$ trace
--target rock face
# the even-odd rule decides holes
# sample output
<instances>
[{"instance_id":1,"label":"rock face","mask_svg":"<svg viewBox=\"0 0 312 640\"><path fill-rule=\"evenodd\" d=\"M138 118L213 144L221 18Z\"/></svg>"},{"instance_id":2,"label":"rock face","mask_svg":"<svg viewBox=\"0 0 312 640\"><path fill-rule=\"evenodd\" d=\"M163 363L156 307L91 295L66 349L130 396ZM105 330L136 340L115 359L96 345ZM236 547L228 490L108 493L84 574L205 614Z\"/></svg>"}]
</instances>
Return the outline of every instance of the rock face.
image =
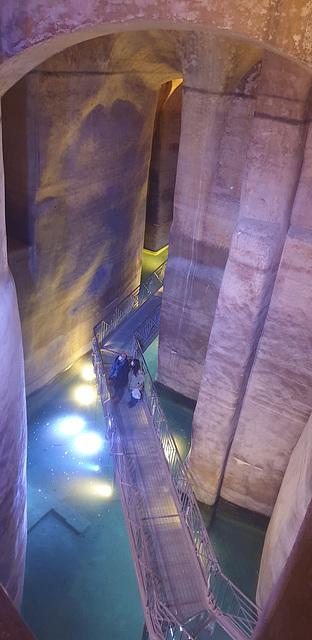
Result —
<instances>
[{"instance_id":1,"label":"rock face","mask_svg":"<svg viewBox=\"0 0 312 640\"><path fill-rule=\"evenodd\" d=\"M161 82L176 74L179 66L175 51L168 38L149 34L127 34L98 39L77 46L53 58L26 76L3 99L3 107L7 218L10 243L10 265L16 282L23 330L27 391L33 391L88 350L92 336L92 328L110 308L137 286L140 276L145 221L147 181L156 103ZM154 64L153 59L155 46L162 46L166 54L166 62Z\"/></svg>"},{"instance_id":2,"label":"rock face","mask_svg":"<svg viewBox=\"0 0 312 640\"><path fill-rule=\"evenodd\" d=\"M26 450L26 418L25 391L21 331L15 289L11 275L8 270L6 254L5 237L4 232L2 236L0 258L0 316L1 340L0 397L1 420L0 425L0 580L16 607L21 605L23 583L26 543L26 493L25 472ZM3 166L0 160L0 206L2 227L4 230L4 209Z\"/></svg>"},{"instance_id":3,"label":"rock face","mask_svg":"<svg viewBox=\"0 0 312 640\"><path fill-rule=\"evenodd\" d=\"M270 593L253 635L253 640L276 640L276 638L283 638L283 640L293 640L297 638L309 640L311 636L312 619L311 598L312 583L310 567L312 554L311 543L312 511L312 502L310 502L296 540L280 576L276 584Z\"/></svg>"},{"instance_id":4,"label":"rock face","mask_svg":"<svg viewBox=\"0 0 312 640\"><path fill-rule=\"evenodd\" d=\"M261 562L257 593L257 600L260 606L264 606L268 595L276 584L299 533L300 525L303 521L311 500L312 470L311 460L312 442L312 416L310 418L292 453L283 480L267 532Z\"/></svg>"},{"instance_id":5,"label":"rock face","mask_svg":"<svg viewBox=\"0 0 312 640\"><path fill-rule=\"evenodd\" d=\"M202 375L202 370L231 239L237 216L242 176L233 160L233 155L245 157L251 113L251 100L243 100L241 92L234 93L242 78L260 57L260 51L252 46L214 37L193 34L189 38L179 37L179 48L183 63L183 104L180 146L175 195L173 223L171 229L160 329L158 380L189 397L196 399Z\"/></svg>"},{"instance_id":6,"label":"rock face","mask_svg":"<svg viewBox=\"0 0 312 640\"><path fill-rule=\"evenodd\" d=\"M2 272L0 290L0 321L2 341L2 360L4 364L1 368L0 379L1 386L0 399L2 418L0 425L0 440L1 444L0 455L0 510L1 514L0 533L0 571L1 581L15 605L19 607L21 603L26 544L26 498L25 475L26 440L26 421L25 398L23 367L23 357L20 325L14 284L9 272Z\"/></svg>"},{"instance_id":7,"label":"rock face","mask_svg":"<svg viewBox=\"0 0 312 640\"><path fill-rule=\"evenodd\" d=\"M159 110L153 148L152 141L160 87L183 76L181 127L173 217L161 325L158 379L190 397L198 398L188 465L198 498L212 504L217 495L262 513L271 513L288 462L297 441L268 535L259 584L259 598L263 603L283 564L298 529L292 572L281 578L289 582L301 565L310 513L304 514L309 498L308 474L304 472L304 440L299 439L311 413L311 148L311 6L307 1L255 2L137 2L117 3L113 0L56 0L52 2L2 0L1 15L0 92L3 96L3 115L6 205L11 268L15 277L22 324L28 389L34 390L88 348L94 323L138 282L143 241L149 164L152 150L148 231L157 224L159 234L149 240L155 249L168 231L178 132L168 123L178 107L167 100ZM21 337L14 287L7 268L4 205L1 201L1 340L0 537L0 578L17 604L20 598L25 546L25 405ZM299 481L285 512L280 506L293 477ZM278 633L286 639L285 622L280 613ZM285 552L275 553L278 535ZM164 153L170 172L162 172Z\"/></svg>"},{"instance_id":8,"label":"rock face","mask_svg":"<svg viewBox=\"0 0 312 640\"><path fill-rule=\"evenodd\" d=\"M173 44L167 34L140 33L111 36L82 44L57 56L23 78L2 100L3 114L6 210L10 266L15 278L22 324L28 392L39 387L90 348L93 326L105 313L136 286L139 280L144 236L147 182L155 112L160 86L173 78L181 76L180 64ZM26 489L25 478L26 432L25 388L21 332L14 286L7 267L3 197L1 203L2 229L1 258L3 262L0 280L2 344L1 348L0 437L0 580L17 606L21 604L26 542L26 524L25 517ZM163 50L164 60L159 61L155 51ZM3 195L3 172L1 167L1 195Z\"/></svg>"},{"instance_id":9,"label":"rock face","mask_svg":"<svg viewBox=\"0 0 312 640\"><path fill-rule=\"evenodd\" d=\"M234 140L216 140L218 126L206 131L210 144L206 142L200 166L189 181L183 160L184 108L182 115L182 129L174 213L165 283L160 338L158 380L193 398L199 392L193 423L192 446L188 464L196 495L200 500L213 504L219 491L225 499L262 513L271 514L288 460L311 411L311 401L309 389L311 369L308 352L309 323L303 309L310 300L308 292L298 287L298 282L305 270L302 261L310 268L308 232L289 226L303 159L307 130L306 111L310 107L311 75L275 55L266 53L263 57L257 97L254 101L248 141L247 162L240 174L242 186L234 233L228 223L232 241L226 254L224 220L229 213L228 201L219 191L218 216L212 205L212 193L223 163L221 153ZM241 50L233 48L226 54L223 46L218 61L228 82L230 60L237 75L239 71L236 59ZM220 117L221 105L229 98L226 83L219 95L216 113L211 110L209 122ZM208 106L217 99L213 84L209 92L200 92L200 100ZM293 338L299 330L303 338L294 345ZM294 349L300 366L294 373ZM201 147L193 131L192 140L196 140L199 160ZM308 383L301 384L303 371ZM187 139L186 149L190 150L191 138ZM219 81L222 74L213 66ZM295 308L302 309L302 314L296 314ZM198 113L195 119L196 126L200 118ZM280 92L276 95L276 81ZM219 281L212 279L218 273Z\"/></svg>"}]
</instances>

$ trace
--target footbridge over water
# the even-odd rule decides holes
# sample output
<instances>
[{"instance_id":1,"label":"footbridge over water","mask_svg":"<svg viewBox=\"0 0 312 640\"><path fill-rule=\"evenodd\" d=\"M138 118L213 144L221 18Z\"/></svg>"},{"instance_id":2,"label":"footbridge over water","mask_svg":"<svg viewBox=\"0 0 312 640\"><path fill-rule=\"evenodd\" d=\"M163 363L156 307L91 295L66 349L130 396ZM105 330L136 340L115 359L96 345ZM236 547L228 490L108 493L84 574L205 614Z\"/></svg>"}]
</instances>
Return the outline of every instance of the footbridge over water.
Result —
<instances>
[{"instance_id":1,"label":"footbridge over water","mask_svg":"<svg viewBox=\"0 0 312 640\"><path fill-rule=\"evenodd\" d=\"M223 575L212 547L185 470L159 401L143 355L144 350L158 333L162 285L165 267L165 262L150 278L127 297L106 319L101 321L94 329L93 363L106 422L107 436L110 442L112 454L142 601L149 640L204 640L211 638L218 640L251 638L259 613L258 608ZM145 372L145 386L142 400L131 410L127 407L128 397L126 393L118 405L113 405L107 381L108 372L116 355L120 351L139 357Z\"/></svg>"}]
</instances>

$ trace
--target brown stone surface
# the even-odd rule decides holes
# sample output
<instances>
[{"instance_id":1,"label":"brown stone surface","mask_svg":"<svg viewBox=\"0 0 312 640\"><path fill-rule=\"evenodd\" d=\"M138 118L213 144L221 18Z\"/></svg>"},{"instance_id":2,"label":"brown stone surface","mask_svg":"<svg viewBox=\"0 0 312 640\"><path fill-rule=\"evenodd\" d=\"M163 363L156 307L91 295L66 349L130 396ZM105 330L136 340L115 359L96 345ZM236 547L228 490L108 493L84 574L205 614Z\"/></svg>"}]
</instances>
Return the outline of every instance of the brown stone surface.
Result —
<instances>
[{"instance_id":1,"label":"brown stone surface","mask_svg":"<svg viewBox=\"0 0 312 640\"><path fill-rule=\"evenodd\" d=\"M311 416L290 458L277 499L267 532L261 562L257 592L257 602L263 607L272 589L276 584L294 544L312 498L312 469L311 462L312 440L312 418Z\"/></svg>"},{"instance_id":2,"label":"brown stone surface","mask_svg":"<svg viewBox=\"0 0 312 640\"><path fill-rule=\"evenodd\" d=\"M110 305L125 297L139 283L144 234L147 178L151 146L154 112L161 81L177 74L178 62L174 47L166 35L145 33L111 36L82 44L55 57L28 75L3 100L4 143L8 228L12 238L30 246L10 252L10 265L16 282L22 323L25 358L27 390L32 391L68 365L89 349L93 327L106 313ZM160 63L154 56L156 47L161 47L166 61Z\"/></svg>"},{"instance_id":3,"label":"brown stone surface","mask_svg":"<svg viewBox=\"0 0 312 640\"><path fill-rule=\"evenodd\" d=\"M312 540L311 534L312 520L312 503L310 502L307 508L306 514L284 568L280 577L273 589L263 611L252 637L255 640L311 640L312 621L311 593L312 589Z\"/></svg>"},{"instance_id":4,"label":"brown stone surface","mask_svg":"<svg viewBox=\"0 0 312 640\"><path fill-rule=\"evenodd\" d=\"M2 271L0 283L1 364L0 373L0 406L1 410L0 433L0 551L0 581L5 587L15 605L19 606L21 602L25 557L26 535L26 497L25 474L26 446L26 418L22 347L20 326L14 284L9 274Z\"/></svg>"},{"instance_id":5,"label":"brown stone surface","mask_svg":"<svg viewBox=\"0 0 312 640\"><path fill-rule=\"evenodd\" d=\"M26 417L25 392L21 330L14 284L7 267L7 260L4 227L4 189L2 157L0 163L0 222L2 229L0 259L0 326L1 334L0 357L0 515L0 582L6 589L12 601L17 607L21 606L24 572L26 543L26 480L25 476L26 456ZM0 132L0 146L2 143L2 137Z\"/></svg>"},{"instance_id":6,"label":"brown stone surface","mask_svg":"<svg viewBox=\"0 0 312 640\"><path fill-rule=\"evenodd\" d=\"M279 427L287 410L268 412L265 402L261 402L258 387L253 394L253 386L261 356L271 311L270 302L302 163L306 105L311 80L310 75L272 54L266 54L263 61L260 83L247 159L247 166L240 205L240 217L233 237L211 333L193 426L192 446L189 463L197 496L204 501L214 501L218 491L232 439L234 440L221 491L223 497L243 506L270 515L292 449L307 418L307 413L303 419L299 409L294 415L293 428L286 439ZM282 362L276 363L281 357L274 352L274 369L278 366L274 386L272 381L273 371L272 360L265 364L266 376L261 378L262 396L274 395L277 407L279 394L283 397ZM282 299L278 321L274 317L274 332L287 345L289 327L283 318L286 301ZM279 433L278 456L272 445L276 440L272 433ZM280 96L276 96L276 82L279 78ZM251 398L253 398L253 409L248 411ZM282 84L287 69L287 83ZM287 84L291 73L294 82ZM271 344L265 352L269 358ZM292 410L289 400L288 414ZM292 258L296 261L296 249ZM281 283L286 278L281 275Z\"/></svg>"},{"instance_id":7,"label":"brown stone surface","mask_svg":"<svg viewBox=\"0 0 312 640\"><path fill-rule=\"evenodd\" d=\"M310 456L311 422L310 408L306 401L311 402L311 364L309 360L311 353L311 328L309 306L311 306L311 220L309 200L311 156L311 126L307 136L303 165L292 214L293 225L289 231L288 250L285 260L284 280L280 284L285 293L283 300L289 317L289 302L291 302L292 314L292 332L289 336L290 346L279 343L283 357L283 361L287 360L285 383L287 394L286 406L291 402L293 416L287 418L288 425L292 427L290 435L301 427L304 422L304 414L310 417L291 455L275 505L266 537L260 570L257 596L259 603L264 604L273 587L277 583L300 527L303 523L308 505L311 500ZM283 423L281 431L289 441L289 435ZM286 356L285 351L291 347L291 360ZM293 419L297 415L297 429ZM293 256L297 257L294 269ZM298 318L301 322L301 327L297 327ZM274 442L274 450L278 451Z\"/></svg>"},{"instance_id":8,"label":"brown stone surface","mask_svg":"<svg viewBox=\"0 0 312 640\"><path fill-rule=\"evenodd\" d=\"M35 640L33 635L25 624L2 587L0 585L0 640Z\"/></svg>"},{"instance_id":9,"label":"brown stone surface","mask_svg":"<svg viewBox=\"0 0 312 640\"><path fill-rule=\"evenodd\" d=\"M210 36L191 34L190 38L180 37L179 46L183 61L184 85L181 136L175 194L173 223L171 229L160 327L158 380L191 398L197 398L206 351L233 230L237 215L242 176L233 160L233 154L244 157L247 143L251 100L242 100L241 93L235 93L241 79L260 55L259 50L248 45ZM239 132L246 135L232 135L237 122ZM224 133L224 122L228 124Z\"/></svg>"},{"instance_id":10,"label":"brown stone surface","mask_svg":"<svg viewBox=\"0 0 312 640\"><path fill-rule=\"evenodd\" d=\"M286 239L275 286L260 344L250 379L226 471L222 494L228 500L262 512L271 513L291 453L308 419L312 409L312 377L311 324L308 309L312 310L312 295L310 277L312 270L312 232L298 227L291 226Z\"/></svg>"},{"instance_id":11,"label":"brown stone surface","mask_svg":"<svg viewBox=\"0 0 312 640\"><path fill-rule=\"evenodd\" d=\"M161 336L159 379L191 397L199 397L194 424L192 450L189 462L199 498L213 502L231 443L234 438L221 494L228 499L269 514L289 458L311 411L311 293L311 135L306 126L310 116L308 73L291 63L291 57L305 63L309 72L312 62L311 5L309 1L269 3L263 0L168 2L97 0L40 1L3 0L1 7L0 94L4 92L50 56L80 42L108 33L98 63L99 44L81 45L50 62L23 80L7 99L11 126L5 150L11 264L16 279L23 327L29 388L35 388L87 348L91 327L107 305L113 304L118 279L118 296L128 291L136 281L143 238L146 184L151 143L153 117L159 86L181 73L175 43L181 57L184 79L181 139L175 209L165 287ZM1 524L0 531L0 575L16 602L20 599L23 569L24 539L24 479L25 417L20 330L14 289L7 271L3 207L1 203L1 292L2 360L0 467ZM257 638L305 638L305 630L287 617L295 609L309 627L310 574L304 592L301 588L306 559L310 560L307 534L309 512L283 579L284 596L276 586L270 609L265 610ZM305 512L295 509L306 489L298 489L284 515L277 516L280 537L288 546L274 568L274 582L289 550L288 519L298 528ZM255 46L282 54L284 61L271 53L264 56L261 85L255 105L246 89L239 94L236 89L247 70L246 85L255 78L252 66L262 53ZM271 567L275 536L268 539L263 566ZM260 598L265 599L271 585L264 568ZM241 199L245 152L250 137L248 161ZM256 110L250 134L251 114ZM104 123L106 135L98 135Z\"/></svg>"},{"instance_id":12,"label":"brown stone surface","mask_svg":"<svg viewBox=\"0 0 312 640\"><path fill-rule=\"evenodd\" d=\"M1 59L3 64L0 82L1 93L5 91L29 70L53 54L80 41L104 34L120 30L120 25L125 29L168 28L218 29L227 35L233 33L237 37L250 40L276 50L310 64L312 59L312 40L310 24L312 11L309 0L300 0L290 7L288 0L282 0L278 5L265 1L245 0L235 3L231 0L216 3L211 0L193 0L191 5L180 0L169 0L165 3L147 2L141 0L118 3L114 0L71 0L54 0L52 5L46 1L29 0L26 8L21 0L2 0L2 36Z\"/></svg>"}]
</instances>

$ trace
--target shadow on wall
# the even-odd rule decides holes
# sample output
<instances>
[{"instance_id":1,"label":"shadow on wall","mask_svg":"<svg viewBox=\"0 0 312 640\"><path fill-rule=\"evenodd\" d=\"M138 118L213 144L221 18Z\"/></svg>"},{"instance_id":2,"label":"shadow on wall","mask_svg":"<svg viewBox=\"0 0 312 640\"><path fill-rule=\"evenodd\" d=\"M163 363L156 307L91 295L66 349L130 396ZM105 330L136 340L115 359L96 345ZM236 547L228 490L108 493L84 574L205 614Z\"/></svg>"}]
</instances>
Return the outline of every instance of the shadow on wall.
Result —
<instances>
[{"instance_id":1,"label":"shadow on wall","mask_svg":"<svg viewBox=\"0 0 312 640\"><path fill-rule=\"evenodd\" d=\"M25 361L27 392L32 392L78 358L90 348L93 327L110 307L126 296L138 285L140 277L146 215L146 191L155 113L159 88L169 77L181 75L180 65L174 44L166 33L137 32L111 35L82 43L51 58L26 76L3 97L4 158L6 185L6 209L10 251L9 260L17 290L22 327ZM161 61L154 56L161 50ZM132 54L136 61L135 69L131 61Z\"/></svg>"}]
</instances>

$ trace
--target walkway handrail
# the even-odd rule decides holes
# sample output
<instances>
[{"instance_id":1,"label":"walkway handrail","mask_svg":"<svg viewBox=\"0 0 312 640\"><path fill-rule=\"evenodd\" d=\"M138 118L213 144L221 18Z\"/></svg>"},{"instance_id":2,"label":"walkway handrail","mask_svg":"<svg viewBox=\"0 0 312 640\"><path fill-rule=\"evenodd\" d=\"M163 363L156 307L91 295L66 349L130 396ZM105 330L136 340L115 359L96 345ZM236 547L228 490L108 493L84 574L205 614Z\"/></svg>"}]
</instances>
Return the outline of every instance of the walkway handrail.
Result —
<instances>
[{"instance_id":1,"label":"walkway handrail","mask_svg":"<svg viewBox=\"0 0 312 640\"><path fill-rule=\"evenodd\" d=\"M210 585L213 595L216 607L223 612L244 635L244 637L251 638L260 614L261 610L242 592L223 574L221 570L217 570L211 577L211 581Z\"/></svg>"},{"instance_id":2,"label":"walkway handrail","mask_svg":"<svg viewBox=\"0 0 312 640\"><path fill-rule=\"evenodd\" d=\"M237 629L240 638L251 638L260 612L259 608L251 601L222 573L211 544L183 463L178 451L162 408L145 360L138 336L134 335L134 351L141 358L145 372L145 391L147 403L152 417L154 426L162 447L181 509L207 586L207 594L211 609L219 623L228 631L222 615ZM117 422L115 418L104 369L101 348L112 329L112 323L105 330L100 323L94 329L95 337L93 343L93 362L107 427L107 436L110 441L116 467L120 472L118 485L127 509L127 523L136 552L136 565L141 577L141 584L147 599L148 614L157 638L164 639L192 640L192 636L167 608L161 582L151 561L154 552L151 545L148 549L146 532L142 524L143 496L139 495L135 483L135 471L132 460L124 449ZM140 334L143 344L150 331L145 332L140 325ZM165 262L161 266L164 271ZM151 327L153 333L156 327Z\"/></svg>"},{"instance_id":3,"label":"walkway handrail","mask_svg":"<svg viewBox=\"0 0 312 640\"><path fill-rule=\"evenodd\" d=\"M159 402L157 393L146 363L139 341L137 339L136 351L143 364L145 375L145 384L144 388L148 405L153 419L154 425L162 446L163 450L180 503L191 538L194 545L199 563L208 588L208 596L212 606L220 609L247 638L251 637L261 610L223 574L216 557L212 546L195 497L183 463L178 451L162 408Z\"/></svg>"},{"instance_id":4,"label":"walkway handrail","mask_svg":"<svg viewBox=\"0 0 312 640\"><path fill-rule=\"evenodd\" d=\"M159 328L161 308L161 300L159 300L159 304L143 322L137 328L133 334L132 355L136 357L139 356L139 353L144 352L151 343L157 336L159 332ZM139 344L140 349L137 348Z\"/></svg>"},{"instance_id":5,"label":"walkway handrail","mask_svg":"<svg viewBox=\"0 0 312 640\"><path fill-rule=\"evenodd\" d=\"M151 561L153 554L153 542L142 524L144 520L144 500L135 485L135 475L136 471L132 457L127 455L119 431L112 404L105 374L102 356L97 340L93 341L93 363L100 396L106 421L106 436L109 441L114 459L114 464L117 471L116 475L123 504L127 512L127 527L136 555L136 567L138 579L145 595L148 615L153 627L154 635L161 640L195 640L191 633L185 629L183 623L178 620L167 606L165 593L162 588L162 583Z\"/></svg>"},{"instance_id":6,"label":"walkway handrail","mask_svg":"<svg viewBox=\"0 0 312 640\"><path fill-rule=\"evenodd\" d=\"M160 289L163 283L166 264L165 260L157 269L125 298L103 319L94 327L94 333L101 347L112 333L136 311L140 306Z\"/></svg>"},{"instance_id":7,"label":"walkway handrail","mask_svg":"<svg viewBox=\"0 0 312 640\"><path fill-rule=\"evenodd\" d=\"M137 352L142 361L145 374L144 390L147 402L153 421L155 429L160 441L180 503L181 509L184 515L196 552L203 573L206 581L208 583L207 579L210 575L211 571L220 570L214 551L209 539L207 531L202 519L199 508L187 475L184 464L181 458L172 435L163 410L160 404L156 390L150 374L139 343L137 343Z\"/></svg>"}]
</instances>

